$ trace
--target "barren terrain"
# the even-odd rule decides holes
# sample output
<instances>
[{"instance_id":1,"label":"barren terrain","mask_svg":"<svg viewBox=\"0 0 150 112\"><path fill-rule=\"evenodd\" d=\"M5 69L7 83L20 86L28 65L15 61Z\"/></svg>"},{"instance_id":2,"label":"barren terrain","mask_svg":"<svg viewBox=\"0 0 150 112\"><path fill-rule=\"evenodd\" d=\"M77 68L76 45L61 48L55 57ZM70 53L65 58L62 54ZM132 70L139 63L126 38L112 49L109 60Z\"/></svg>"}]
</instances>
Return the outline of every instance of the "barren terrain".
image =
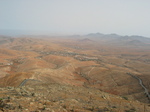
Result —
<instances>
[{"instance_id":1,"label":"barren terrain","mask_svg":"<svg viewBox=\"0 0 150 112\"><path fill-rule=\"evenodd\" d=\"M125 37L112 34L109 35L91 34L88 35L82 36L58 37L40 36L8 37L0 36L0 87L4 88L9 86L17 88L24 86L26 90L31 89L36 93L40 94L38 89L39 86L43 92L41 97L47 97L46 92L52 88L56 88L54 94L50 93L56 101L55 101L52 108L55 110L55 103L58 103L62 106L58 108L64 108L64 112L76 107L78 109L75 111L91 111L100 112L105 109L109 111L119 111L131 112L126 110L134 109L139 112L150 111L148 105L150 100L143 88L136 77L138 77L142 82L144 87L147 89L148 93L150 92L150 69L150 39L148 38L137 36ZM104 101L105 97L104 99L101 95L102 94L106 95L108 100ZM75 107L67 105L69 104L75 104ZM59 91L58 87L65 88L65 90L61 89ZM65 102L61 105L61 99ZM37 101L32 104L36 106ZM117 107L112 109L112 105L113 106ZM28 110L33 111L32 108ZM75 94L74 96L69 94ZM93 96L89 96L90 93ZM52 102L52 99L48 100ZM99 107L100 104L103 107ZM33 108L37 110L37 107ZM7 92L10 91L6 89ZM21 100L17 102L22 102ZM24 80L28 80L24 82ZM54 85L54 87L50 86Z\"/></svg>"}]
</instances>

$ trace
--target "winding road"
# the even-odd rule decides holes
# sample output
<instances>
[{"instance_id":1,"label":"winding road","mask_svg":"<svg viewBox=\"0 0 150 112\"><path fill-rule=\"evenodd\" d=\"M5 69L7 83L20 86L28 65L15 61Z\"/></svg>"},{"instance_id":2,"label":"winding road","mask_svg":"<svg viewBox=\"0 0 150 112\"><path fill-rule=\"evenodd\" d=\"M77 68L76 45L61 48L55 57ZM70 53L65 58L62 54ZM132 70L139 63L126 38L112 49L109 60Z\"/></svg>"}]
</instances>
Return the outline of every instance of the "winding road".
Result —
<instances>
[{"instance_id":1,"label":"winding road","mask_svg":"<svg viewBox=\"0 0 150 112\"><path fill-rule=\"evenodd\" d=\"M27 81L38 81L40 80L30 79L24 79L20 84L18 87L21 87L25 85Z\"/></svg>"},{"instance_id":2,"label":"winding road","mask_svg":"<svg viewBox=\"0 0 150 112\"><path fill-rule=\"evenodd\" d=\"M126 73L139 81L139 83L144 90L144 92L148 98L149 102L150 100L150 95L148 89L143 85L143 81L138 77L130 73ZM24 79L20 84L18 87L20 87L24 86L27 82L28 81L38 81L40 80L30 79Z\"/></svg>"},{"instance_id":3,"label":"winding road","mask_svg":"<svg viewBox=\"0 0 150 112\"><path fill-rule=\"evenodd\" d=\"M144 90L144 91L150 101L150 95L147 88L143 85L143 81L138 77L130 73L126 73L139 81L139 83Z\"/></svg>"}]
</instances>

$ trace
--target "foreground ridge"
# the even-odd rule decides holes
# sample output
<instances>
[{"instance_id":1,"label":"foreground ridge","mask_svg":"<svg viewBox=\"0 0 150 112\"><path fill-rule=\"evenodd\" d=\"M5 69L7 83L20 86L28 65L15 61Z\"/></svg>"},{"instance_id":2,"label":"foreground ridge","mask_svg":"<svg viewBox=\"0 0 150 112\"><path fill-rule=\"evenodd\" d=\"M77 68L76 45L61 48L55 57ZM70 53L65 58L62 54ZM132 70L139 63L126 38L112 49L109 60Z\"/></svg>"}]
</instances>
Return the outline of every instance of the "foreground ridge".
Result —
<instances>
[{"instance_id":1,"label":"foreground ridge","mask_svg":"<svg viewBox=\"0 0 150 112\"><path fill-rule=\"evenodd\" d=\"M38 83L37 81L36 86L33 81L29 80L26 82L26 86L19 87L15 88L14 87L0 88L1 101L0 105L1 107L1 111L40 111L44 112L51 111L56 112L60 111L69 112L75 111L73 112L88 112L92 111L97 112L101 111L104 112L108 111L117 112L119 111L122 112L134 111L139 112L146 112L150 109L150 105L146 104L136 101L128 100L118 96L108 94L98 90L91 88L78 87L65 85L53 84L55 83L47 84L39 82Z\"/></svg>"},{"instance_id":2,"label":"foreground ridge","mask_svg":"<svg viewBox=\"0 0 150 112\"><path fill-rule=\"evenodd\" d=\"M14 87L0 88L1 101L0 102L0 110L3 111L18 111L16 112L25 111L32 111L53 112L59 112L57 111L66 112L92 112L90 111L99 112L126 112L130 111L137 112L149 112L150 106L147 104L142 103L137 101L135 101L114 95L109 94L92 88L77 87L75 86L63 85L51 83L47 84L46 83L36 82L36 86L31 80L26 81L26 86L19 87L15 88Z\"/></svg>"}]
</instances>

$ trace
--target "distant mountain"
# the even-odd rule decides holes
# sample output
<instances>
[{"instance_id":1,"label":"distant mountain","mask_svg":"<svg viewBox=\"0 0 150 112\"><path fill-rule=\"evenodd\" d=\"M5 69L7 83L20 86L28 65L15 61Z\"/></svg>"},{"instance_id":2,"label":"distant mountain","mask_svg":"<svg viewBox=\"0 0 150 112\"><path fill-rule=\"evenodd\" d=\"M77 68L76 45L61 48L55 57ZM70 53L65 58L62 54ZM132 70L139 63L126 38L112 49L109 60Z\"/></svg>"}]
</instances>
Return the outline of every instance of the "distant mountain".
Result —
<instances>
[{"instance_id":1,"label":"distant mountain","mask_svg":"<svg viewBox=\"0 0 150 112\"><path fill-rule=\"evenodd\" d=\"M116 34L107 34L95 33L91 33L85 36L88 37L90 39L98 41L103 41L107 43L108 42L110 44L122 44L129 45L127 44L132 45L150 45L150 38L145 37L141 36L134 35L132 36L123 36Z\"/></svg>"},{"instance_id":2,"label":"distant mountain","mask_svg":"<svg viewBox=\"0 0 150 112\"><path fill-rule=\"evenodd\" d=\"M71 37L80 37L80 35L70 35L72 36L68 36Z\"/></svg>"},{"instance_id":3,"label":"distant mountain","mask_svg":"<svg viewBox=\"0 0 150 112\"><path fill-rule=\"evenodd\" d=\"M0 35L0 45L3 44L10 42L12 42L14 39L12 37L8 36L6 36Z\"/></svg>"},{"instance_id":4,"label":"distant mountain","mask_svg":"<svg viewBox=\"0 0 150 112\"><path fill-rule=\"evenodd\" d=\"M93 40L87 38L85 38L77 41L81 42L93 42Z\"/></svg>"},{"instance_id":5,"label":"distant mountain","mask_svg":"<svg viewBox=\"0 0 150 112\"><path fill-rule=\"evenodd\" d=\"M149 45L150 43L150 38L148 38L140 36L121 36L120 38L116 38L116 39L109 41L112 42L113 42L117 44L118 43L128 45L137 45L135 46L140 45L138 46Z\"/></svg>"},{"instance_id":6,"label":"distant mountain","mask_svg":"<svg viewBox=\"0 0 150 112\"><path fill-rule=\"evenodd\" d=\"M97 40L105 40L106 41L107 40L111 40L116 39L122 37L120 35L114 34L109 34L95 33L89 33L91 34L85 35L85 36L92 39Z\"/></svg>"},{"instance_id":7,"label":"distant mountain","mask_svg":"<svg viewBox=\"0 0 150 112\"><path fill-rule=\"evenodd\" d=\"M129 36L129 38L135 39L141 41L141 42L150 43L150 38L145 37L141 36L137 36L135 35L133 36Z\"/></svg>"},{"instance_id":8,"label":"distant mountain","mask_svg":"<svg viewBox=\"0 0 150 112\"><path fill-rule=\"evenodd\" d=\"M12 38L10 36L0 35L0 39Z\"/></svg>"},{"instance_id":9,"label":"distant mountain","mask_svg":"<svg viewBox=\"0 0 150 112\"><path fill-rule=\"evenodd\" d=\"M96 33L91 33L85 36L92 37L112 37L110 38L115 37L120 37L120 35L114 34L108 34Z\"/></svg>"},{"instance_id":10,"label":"distant mountain","mask_svg":"<svg viewBox=\"0 0 150 112\"><path fill-rule=\"evenodd\" d=\"M90 36L95 37L100 37L105 35L101 33L89 33L91 34L88 34L85 36L92 37Z\"/></svg>"},{"instance_id":11,"label":"distant mountain","mask_svg":"<svg viewBox=\"0 0 150 112\"><path fill-rule=\"evenodd\" d=\"M140 46L138 45L142 46L146 44L144 43L139 40L132 40L127 42L126 41L126 45L131 45Z\"/></svg>"}]
</instances>

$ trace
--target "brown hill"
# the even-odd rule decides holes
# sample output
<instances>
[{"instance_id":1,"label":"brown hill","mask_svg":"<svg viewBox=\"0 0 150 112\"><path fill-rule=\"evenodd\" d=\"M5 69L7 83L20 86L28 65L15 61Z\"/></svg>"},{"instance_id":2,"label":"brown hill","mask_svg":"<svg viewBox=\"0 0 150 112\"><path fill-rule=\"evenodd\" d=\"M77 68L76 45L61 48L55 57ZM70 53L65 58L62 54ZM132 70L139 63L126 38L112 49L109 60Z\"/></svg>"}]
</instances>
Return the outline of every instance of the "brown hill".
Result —
<instances>
[{"instance_id":1,"label":"brown hill","mask_svg":"<svg viewBox=\"0 0 150 112\"><path fill-rule=\"evenodd\" d=\"M149 72L150 63L149 59L150 55L149 48L145 46L141 48L135 47L125 47L119 44L109 45L108 43L104 43L99 40L95 42L85 38L83 41L89 41L87 42L79 43L77 39L65 37L53 38L39 38L25 37L23 38L14 38L14 40L8 44L1 45L0 53L1 58L0 73L0 86L3 87L11 86L18 87L23 80L27 79L36 81L40 81L42 84L46 84L50 85L50 82L57 84L63 85L67 85L73 87L90 89L94 89L93 93L98 90L99 90L120 96L125 97L131 100L137 100L142 102L149 103L149 99L147 97L144 93L144 90L137 79L127 74L130 73L138 77L142 80L145 87L150 91L149 76L150 70ZM38 85L38 82L34 83Z\"/></svg>"}]
</instances>

